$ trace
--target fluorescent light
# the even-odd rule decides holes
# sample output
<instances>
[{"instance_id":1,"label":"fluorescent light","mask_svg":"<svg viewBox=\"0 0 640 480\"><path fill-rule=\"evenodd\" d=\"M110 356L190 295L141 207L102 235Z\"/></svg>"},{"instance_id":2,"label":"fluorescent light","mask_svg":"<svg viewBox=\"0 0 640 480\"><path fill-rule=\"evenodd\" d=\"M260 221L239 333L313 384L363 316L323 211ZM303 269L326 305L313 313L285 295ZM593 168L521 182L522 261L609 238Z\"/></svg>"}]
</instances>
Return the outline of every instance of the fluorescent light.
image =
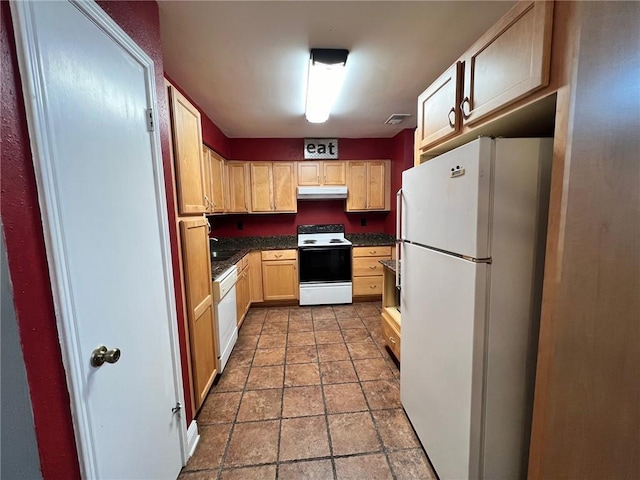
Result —
<instances>
[{"instance_id":1,"label":"fluorescent light","mask_svg":"<svg viewBox=\"0 0 640 480\"><path fill-rule=\"evenodd\" d=\"M306 107L305 116L310 123L324 123L329 117L331 108L341 88L345 74L345 68L348 50L340 49L312 49L309 64Z\"/></svg>"}]
</instances>

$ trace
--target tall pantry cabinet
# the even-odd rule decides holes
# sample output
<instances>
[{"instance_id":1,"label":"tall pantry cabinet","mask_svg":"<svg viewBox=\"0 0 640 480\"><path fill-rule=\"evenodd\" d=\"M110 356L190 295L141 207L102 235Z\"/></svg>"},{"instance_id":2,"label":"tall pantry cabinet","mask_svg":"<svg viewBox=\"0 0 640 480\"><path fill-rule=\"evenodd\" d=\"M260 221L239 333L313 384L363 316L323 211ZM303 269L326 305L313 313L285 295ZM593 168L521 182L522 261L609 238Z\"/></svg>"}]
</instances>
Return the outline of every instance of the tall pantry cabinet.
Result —
<instances>
[{"instance_id":1,"label":"tall pantry cabinet","mask_svg":"<svg viewBox=\"0 0 640 480\"><path fill-rule=\"evenodd\" d=\"M211 190L206 179L205 170L210 171L213 165L204 162L203 155L200 113L183 95L167 82L171 122L172 152L172 161L175 171L176 207L178 214L178 231L180 238L180 256L181 274L188 348L190 353L188 360L192 406L194 414L202 404L218 372L216 345L216 338L208 231L208 223L204 214L212 209L213 201L207 195Z\"/></svg>"}]
</instances>

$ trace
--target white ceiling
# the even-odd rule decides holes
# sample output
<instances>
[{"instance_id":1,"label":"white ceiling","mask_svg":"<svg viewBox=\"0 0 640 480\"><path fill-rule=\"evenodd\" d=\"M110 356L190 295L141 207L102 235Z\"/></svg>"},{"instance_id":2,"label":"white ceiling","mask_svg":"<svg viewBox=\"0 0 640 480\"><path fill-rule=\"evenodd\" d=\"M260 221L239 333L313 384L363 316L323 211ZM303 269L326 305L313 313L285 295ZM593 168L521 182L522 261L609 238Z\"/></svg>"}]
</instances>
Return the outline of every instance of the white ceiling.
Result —
<instances>
[{"instance_id":1,"label":"white ceiling","mask_svg":"<svg viewBox=\"0 0 640 480\"><path fill-rule=\"evenodd\" d=\"M390 137L404 129L415 127L417 96L451 64L490 26L512 6L512 1L485 2L476 1L159 1L165 72L182 87L228 137L272 137L276 138L333 137L347 138ZM345 48L350 50L345 83L326 124L309 124L304 117L306 77L310 48ZM398 125L385 125L384 121L393 113L409 113L413 115Z\"/></svg>"}]
</instances>

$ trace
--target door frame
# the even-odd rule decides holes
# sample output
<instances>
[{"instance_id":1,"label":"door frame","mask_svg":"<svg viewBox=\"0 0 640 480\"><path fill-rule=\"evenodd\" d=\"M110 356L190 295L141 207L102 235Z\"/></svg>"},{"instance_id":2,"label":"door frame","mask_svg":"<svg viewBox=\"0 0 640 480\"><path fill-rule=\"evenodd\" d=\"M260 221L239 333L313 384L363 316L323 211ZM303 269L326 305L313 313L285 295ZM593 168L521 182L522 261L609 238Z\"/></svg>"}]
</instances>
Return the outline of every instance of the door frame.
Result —
<instances>
[{"instance_id":1,"label":"door frame","mask_svg":"<svg viewBox=\"0 0 640 480\"><path fill-rule=\"evenodd\" d=\"M41 60L38 55L37 44L37 34L31 13L31 1L10 2L19 68L22 83L27 121L41 215L48 267L56 316L56 323L67 385L70 395L73 424L79 463L83 478L96 478L96 459L94 446L91 440L91 426L87 409L82 396L84 387L82 366L88 359L81 359L77 327L78 323L71 294L69 275L66 268L67 260L52 165L51 134L45 115L44 96L46 89L41 73ZM150 136L155 188L155 195L161 229L159 233L163 260L164 280L175 397L184 406L184 397L177 325L177 316L169 232L168 215L159 130L155 126ZM140 64L145 73L148 105L152 108L152 124L158 126L154 62L93 0L83 1L68 1ZM187 461L187 432L185 416L181 415L180 428L182 465Z\"/></svg>"}]
</instances>

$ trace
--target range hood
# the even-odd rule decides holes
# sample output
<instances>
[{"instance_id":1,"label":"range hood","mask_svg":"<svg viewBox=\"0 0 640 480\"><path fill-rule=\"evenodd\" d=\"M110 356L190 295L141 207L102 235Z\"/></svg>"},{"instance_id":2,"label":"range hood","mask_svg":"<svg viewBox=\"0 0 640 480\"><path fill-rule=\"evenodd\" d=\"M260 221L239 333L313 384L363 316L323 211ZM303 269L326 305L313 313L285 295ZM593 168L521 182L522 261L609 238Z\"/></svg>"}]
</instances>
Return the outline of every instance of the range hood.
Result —
<instances>
[{"instance_id":1,"label":"range hood","mask_svg":"<svg viewBox=\"0 0 640 480\"><path fill-rule=\"evenodd\" d=\"M347 186L299 186L297 189L297 199L302 200L336 199L343 199L347 198Z\"/></svg>"}]
</instances>

